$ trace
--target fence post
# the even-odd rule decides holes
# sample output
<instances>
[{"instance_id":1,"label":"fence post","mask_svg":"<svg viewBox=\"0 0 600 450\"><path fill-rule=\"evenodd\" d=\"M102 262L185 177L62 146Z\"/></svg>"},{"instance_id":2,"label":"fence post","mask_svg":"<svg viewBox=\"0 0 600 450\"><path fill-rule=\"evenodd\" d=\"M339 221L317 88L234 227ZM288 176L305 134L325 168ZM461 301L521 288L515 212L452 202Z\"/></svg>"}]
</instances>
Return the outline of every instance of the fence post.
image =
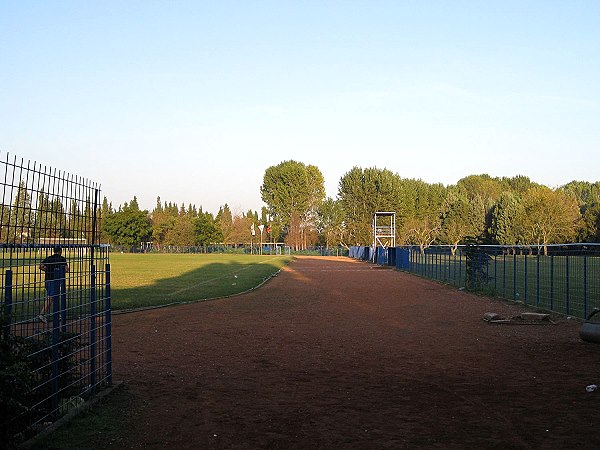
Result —
<instances>
[{"instance_id":1,"label":"fence post","mask_svg":"<svg viewBox=\"0 0 600 450\"><path fill-rule=\"evenodd\" d=\"M517 296L517 257L516 252L513 256L513 300L515 300L516 302Z\"/></svg>"},{"instance_id":2,"label":"fence post","mask_svg":"<svg viewBox=\"0 0 600 450\"><path fill-rule=\"evenodd\" d=\"M586 320L588 316L587 313L587 255L584 255L583 262L583 281L584 309L584 317Z\"/></svg>"},{"instance_id":3,"label":"fence post","mask_svg":"<svg viewBox=\"0 0 600 450\"><path fill-rule=\"evenodd\" d=\"M550 258L550 309L553 310L554 290L554 255L551 255Z\"/></svg>"},{"instance_id":4,"label":"fence post","mask_svg":"<svg viewBox=\"0 0 600 450\"><path fill-rule=\"evenodd\" d=\"M537 257L537 261L536 280L536 306L539 306L540 296L540 256L539 251L538 249Z\"/></svg>"},{"instance_id":5,"label":"fence post","mask_svg":"<svg viewBox=\"0 0 600 450\"><path fill-rule=\"evenodd\" d=\"M488 254L483 250L482 250L484 255L485 265L485 277L486 289L489 289L489 269L490 265L489 260L490 259Z\"/></svg>"},{"instance_id":6,"label":"fence post","mask_svg":"<svg viewBox=\"0 0 600 450\"><path fill-rule=\"evenodd\" d=\"M524 303L527 304L528 286L528 277L527 258L527 254L525 254L524 265Z\"/></svg>"},{"instance_id":7,"label":"fence post","mask_svg":"<svg viewBox=\"0 0 600 450\"><path fill-rule=\"evenodd\" d=\"M503 296L506 297L506 253L507 252L503 251L503 280L502 284L503 290Z\"/></svg>"},{"instance_id":8,"label":"fence post","mask_svg":"<svg viewBox=\"0 0 600 450\"><path fill-rule=\"evenodd\" d=\"M92 261L91 269L90 288L90 328L91 326L90 335L90 387L91 393L95 393L96 387L96 273L95 266Z\"/></svg>"},{"instance_id":9,"label":"fence post","mask_svg":"<svg viewBox=\"0 0 600 450\"><path fill-rule=\"evenodd\" d=\"M498 255L497 248L494 252L494 290L496 296L497 294L497 257Z\"/></svg>"},{"instance_id":10,"label":"fence post","mask_svg":"<svg viewBox=\"0 0 600 450\"><path fill-rule=\"evenodd\" d=\"M67 310L66 299L66 274L65 267L61 265L56 268L54 276L56 281L56 293L59 297L60 311L60 329L62 333L66 333Z\"/></svg>"},{"instance_id":11,"label":"fence post","mask_svg":"<svg viewBox=\"0 0 600 450\"><path fill-rule=\"evenodd\" d=\"M461 253L459 256L459 282L458 287L464 287L463 283L462 270L462 251L461 249Z\"/></svg>"},{"instance_id":12,"label":"fence post","mask_svg":"<svg viewBox=\"0 0 600 450\"><path fill-rule=\"evenodd\" d=\"M109 385L112 385L112 355L111 332L111 292L110 287L111 283L110 278L110 264L106 264L105 268L106 272L105 289L106 296L105 305L105 319L106 349L107 381Z\"/></svg>"},{"instance_id":13,"label":"fence post","mask_svg":"<svg viewBox=\"0 0 600 450\"><path fill-rule=\"evenodd\" d=\"M58 384L59 370L58 364L59 360L60 323L60 297L59 293L60 285L60 281L55 278L48 283L49 289L48 295L51 297L52 303L52 321L53 325L52 332L51 370L52 375L51 384L51 417L56 418L58 414L58 392L59 388ZM56 277L60 272L60 268L55 268L53 276Z\"/></svg>"},{"instance_id":14,"label":"fence post","mask_svg":"<svg viewBox=\"0 0 600 450\"><path fill-rule=\"evenodd\" d=\"M569 256L567 253L566 258L566 314L570 314L570 302L569 283L569 275L570 277L569 268Z\"/></svg>"},{"instance_id":15,"label":"fence post","mask_svg":"<svg viewBox=\"0 0 600 450\"><path fill-rule=\"evenodd\" d=\"M12 284L13 274L11 269L7 269L5 273L5 283L4 296L5 300L4 311L4 323L2 323L4 336L7 340L10 333L10 327L12 320Z\"/></svg>"}]
</instances>

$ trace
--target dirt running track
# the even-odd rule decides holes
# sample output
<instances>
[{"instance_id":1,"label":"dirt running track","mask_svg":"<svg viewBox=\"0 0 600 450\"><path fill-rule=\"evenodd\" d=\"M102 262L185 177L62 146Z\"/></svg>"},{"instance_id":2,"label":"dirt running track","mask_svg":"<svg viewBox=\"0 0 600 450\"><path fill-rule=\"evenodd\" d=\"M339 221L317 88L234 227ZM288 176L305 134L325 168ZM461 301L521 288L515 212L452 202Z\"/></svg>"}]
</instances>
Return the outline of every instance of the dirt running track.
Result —
<instances>
[{"instance_id":1,"label":"dirt running track","mask_svg":"<svg viewBox=\"0 0 600 450\"><path fill-rule=\"evenodd\" d=\"M512 448L600 448L600 391L586 393L587 384L600 384L600 345L584 343L578 337L579 322L560 317L556 325L490 325L481 320L487 311L511 317L522 311L518 306L483 298L397 271L345 258L299 258L258 291L232 298L114 316L113 333L115 380L123 381L135 399L134 426L121 448L231 448L235 449L294 448L348 448L367 449L392 448Z\"/></svg>"}]
</instances>

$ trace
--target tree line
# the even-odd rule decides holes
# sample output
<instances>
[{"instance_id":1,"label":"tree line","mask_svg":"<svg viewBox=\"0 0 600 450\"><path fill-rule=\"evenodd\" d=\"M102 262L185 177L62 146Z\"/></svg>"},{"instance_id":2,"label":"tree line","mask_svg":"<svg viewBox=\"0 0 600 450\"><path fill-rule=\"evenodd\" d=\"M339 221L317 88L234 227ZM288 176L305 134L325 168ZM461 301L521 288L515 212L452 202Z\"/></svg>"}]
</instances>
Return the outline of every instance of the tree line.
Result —
<instances>
[{"instance_id":1,"label":"tree line","mask_svg":"<svg viewBox=\"0 0 600 450\"><path fill-rule=\"evenodd\" d=\"M372 214L378 211L396 212L396 241L398 245L418 245L422 250L433 244L449 245L454 252L459 244L473 241L511 246L536 245L545 250L547 245L572 242L600 242L600 182L573 181L555 189L533 182L527 176L493 177L486 174L466 176L453 185L425 182L419 179L405 178L387 169L354 167L340 178L336 199L325 196L324 179L318 167L291 160L266 168L260 190L265 205L259 214L255 211L233 214L226 203L215 216L192 205L161 204L159 198L153 211L140 211L135 198L114 212L105 202L102 208L103 232L109 241L124 245L133 245L147 239L158 245L207 245L215 243L231 244L257 242L259 225L265 230L264 242L283 242L295 249L303 249L314 245L333 246L372 245ZM253 237L250 230L254 227L257 234Z\"/></svg>"},{"instance_id":2,"label":"tree line","mask_svg":"<svg viewBox=\"0 0 600 450\"><path fill-rule=\"evenodd\" d=\"M403 178L387 169L354 167L340 178L336 200L324 197L323 178L318 168L293 161L286 161L267 169L261 189L263 201L267 204L269 214L289 243L296 248L315 242L327 245L370 245L372 241L372 216L375 211L396 212L396 243L418 245L423 249L433 244L449 245L454 252L461 243L472 242L506 245L536 245L545 250L549 244L575 242L600 242L600 183L574 181L555 189L534 182L524 175L498 178L487 175L470 175L449 186L438 183L428 183L418 179Z\"/></svg>"},{"instance_id":3,"label":"tree line","mask_svg":"<svg viewBox=\"0 0 600 450\"><path fill-rule=\"evenodd\" d=\"M233 212L225 202L216 215L195 206L161 201L159 196L152 211L140 209L136 197L115 209L105 197L100 206L96 230L91 225L92 201L64 203L56 196L42 192L37 194L36 206L24 185L20 185L12 205L2 205L2 242L35 241L37 236L82 239L128 247L150 243L154 246L204 246L214 244L243 244L263 242L284 242L296 250L316 245L332 246L372 245L372 214L378 211L396 212L396 243L418 245L423 249L433 244L449 245L453 251L462 243L475 241L483 243L507 245L536 245L544 249L550 244L576 242L600 242L600 182L574 181L554 189L534 182L524 175L498 178L487 175L470 175L451 185L425 182L419 179L405 178L387 169L354 167L340 178L336 198L326 197L323 176L318 167L291 160L266 168L260 190L265 206L259 211Z\"/></svg>"}]
</instances>

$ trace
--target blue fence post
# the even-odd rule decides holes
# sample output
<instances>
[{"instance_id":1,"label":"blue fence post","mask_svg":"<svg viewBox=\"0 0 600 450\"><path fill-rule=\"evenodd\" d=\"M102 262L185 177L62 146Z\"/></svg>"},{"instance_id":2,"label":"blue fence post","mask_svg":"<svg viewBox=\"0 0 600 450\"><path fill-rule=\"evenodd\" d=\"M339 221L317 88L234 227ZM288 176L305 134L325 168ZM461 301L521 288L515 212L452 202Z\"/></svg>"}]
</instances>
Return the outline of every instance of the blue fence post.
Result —
<instances>
[{"instance_id":1,"label":"blue fence post","mask_svg":"<svg viewBox=\"0 0 600 450\"><path fill-rule=\"evenodd\" d=\"M503 289L503 296L506 297L506 251L503 251L503 281L502 285Z\"/></svg>"},{"instance_id":2,"label":"blue fence post","mask_svg":"<svg viewBox=\"0 0 600 450\"><path fill-rule=\"evenodd\" d=\"M588 316L587 311L587 257L588 256L584 255L583 260L583 293L584 299L583 297L584 317L586 320Z\"/></svg>"},{"instance_id":3,"label":"blue fence post","mask_svg":"<svg viewBox=\"0 0 600 450\"><path fill-rule=\"evenodd\" d=\"M11 269L7 269L5 273L4 296L4 323L2 324L4 336L7 340L10 333L10 327L12 320L12 284L13 274Z\"/></svg>"},{"instance_id":4,"label":"blue fence post","mask_svg":"<svg viewBox=\"0 0 600 450\"><path fill-rule=\"evenodd\" d=\"M570 275L569 270L569 256L567 253L566 258L566 309L566 314L570 314L570 304L569 279Z\"/></svg>"},{"instance_id":5,"label":"blue fence post","mask_svg":"<svg viewBox=\"0 0 600 450\"><path fill-rule=\"evenodd\" d=\"M105 287L105 293L106 297L105 302L105 322L106 344L106 355L107 377L107 381L109 385L112 385L112 355L111 332L111 291L110 268L110 264L106 264L105 268L106 272Z\"/></svg>"},{"instance_id":6,"label":"blue fence post","mask_svg":"<svg viewBox=\"0 0 600 450\"><path fill-rule=\"evenodd\" d=\"M445 281L448 281L449 277L449 255L448 253L444 253L444 274L443 276Z\"/></svg>"},{"instance_id":7,"label":"blue fence post","mask_svg":"<svg viewBox=\"0 0 600 450\"><path fill-rule=\"evenodd\" d=\"M458 250L455 250L451 257L452 263L452 277L453 285L455 286L457 285L456 280L456 255L458 252Z\"/></svg>"},{"instance_id":8,"label":"blue fence post","mask_svg":"<svg viewBox=\"0 0 600 450\"><path fill-rule=\"evenodd\" d=\"M458 287L464 287L463 284L462 265L462 250L459 256L459 282Z\"/></svg>"},{"instance_id":9,"label":"blue fence post","mask_svg":"<svg viewBox=\"0 0 600 450\"><path fill-rule=\"evenodd\" d=\"M484 250L483 253L485 260L485 267L486 265L485 272L485 277L486 277L485 281L486 285L486 289L490 288L489 287L489 265L490 267L489 260L489 256Z\"/></svg>"},{"instance_id":10,"label":"blue fence post","mask_svg":"<svg viewBox=\"0 0 600 450\"><path fill-rule=\"evenodd\" d=\"M515 300L516 302L517 296L517 257L516 252L513 257L513 300Z\"/></svg>"},{"instance_id":11,"label":"blue fence post","mask_svg":"<svg viewBox=\"0 0 600 450\"><path fill-rule=\"evenodd\" d=\"M553 310L554 306L553 307L554 299L554 255L551 255L550 258L550 309Z\"/></svg>"},{"instance_id":12,"label":"blue fence post","mask_svg":"<svg viewBox=\"0 0 600 450\"><path fill-rule=\"evenodd\" d=\"M426 275L427 277L432 278L433 276L433 254L429 253L429 255L432 257L430 258L428 256L427 250L425 250L427 272ZM431 259L431 262L428 260Z\"/></svg>"},{"instance_id":13,"label":"blue fence post","mask_svg":"<svg viewBox=\"0 0 600 450\"><path fill-rule=\"evenodd\" d=\"M91 326L90 335L90 385L91 393L95 393L96 387L96 305L96 271L95 266L92 262L91 268L90 281L90 328Z\"/></svg>"},{"instance_id":14,"label":"blue fence post","mask_svg":"<svg viewBox=\"0 0 600 450\"><path fill-rule=\"evenodd\" d=\"M537 258L536 283L536 306L538 306L540 301L540 260L539 249L537 254Z\"/></svg>"},{"instance_id":15,"label":"blue fence post","mask_svg":"<svg viewBox=\"0 0 600 450\"><path fill-rule=\"evenodd\" d=\"M498 254L496 249L494 252L494 290L497 296L497 258Z\"/></svg>"},{"instance_id":16,"label":"blue fence post","mask_svg":"<svg viewBox=\"0 0 600 450\"><path fill-rule=\"evenodd\" d=\"M460 249L456 249L455 253L454 254L453 269L453 273L454 285L458 287L462 286L461 285L460 278L457 278L457 266L458 265L460 265L461 251ZM459 261L460 262L457 263L457 257Z\"/></svg>"},{"instance_id":17,"label":"blue fence post","mask_svg":"<svg viewBox=\"0 0 600 450\"><path fill-rule=\"evenodd\" d=\"M64 266L60 265L55 270L54 276L56 281L57 287L56 285L57 292L55 293L59 296L60 310L60 326L61 332L66 333L67 312L66 295L66 272Z\"/></svg>"},{"instance_id":18,"label":"blue fence post","mask_svg":"<svg viewBox=\"0 0 600 450\"><path fill-rule=\"evenodd\" d=\"M528 288L528 277L527 258L527 254L525 255L524 264L524 303L527 304Z\"/></svg>"},{"instance_id":19,"label":"blue fence post","mask_svg":"<svg viewBox=\"0 0 600 450\"><path fill-rule=\"evenodd\" d=\"M60 298L59 291L60 281L55 278L48 283L49 290L48 294L51 298L52 304L52 324L53 322L52 337L51 366L52 379L51 382L51 417L56 418L58 414L58 395L59 387L58 383L59 373L59 369L58 365L59 359L60 323ZM53 276L55 277L60 273L59 268L55 268Z\"/></svg>"}]
</instances>

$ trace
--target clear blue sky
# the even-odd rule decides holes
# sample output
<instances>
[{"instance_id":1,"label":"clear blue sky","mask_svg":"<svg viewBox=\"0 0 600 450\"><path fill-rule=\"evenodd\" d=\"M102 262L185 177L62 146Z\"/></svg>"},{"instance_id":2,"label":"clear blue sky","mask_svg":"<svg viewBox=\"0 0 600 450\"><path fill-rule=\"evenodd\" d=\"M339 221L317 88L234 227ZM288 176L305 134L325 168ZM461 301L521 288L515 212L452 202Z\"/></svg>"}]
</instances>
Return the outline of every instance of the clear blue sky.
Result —
<instances>
[{"instance_id":1,"label":"clear blue sky","mask_svg":"<svg viewBox=\"0 0 600 450\"><path fill-rule=\"evenodd\" d=\"M354 166L387 168L405 177L452 185L465 175L487 173L493 176L525 175L553 188L572 180L600 181L600 1L376 1L67 1L23 1L4 1L0 7L0 151L43 163L101 183L103 193L115 206L137 196L142 207L152 209L159 194L164 202L193 203L215 213L224 202L239 212L262 207L259 190L265 169L289 158L318 166L325 177L327 194L335 198L340 177Z\"/></svg>"}]
</instances>

